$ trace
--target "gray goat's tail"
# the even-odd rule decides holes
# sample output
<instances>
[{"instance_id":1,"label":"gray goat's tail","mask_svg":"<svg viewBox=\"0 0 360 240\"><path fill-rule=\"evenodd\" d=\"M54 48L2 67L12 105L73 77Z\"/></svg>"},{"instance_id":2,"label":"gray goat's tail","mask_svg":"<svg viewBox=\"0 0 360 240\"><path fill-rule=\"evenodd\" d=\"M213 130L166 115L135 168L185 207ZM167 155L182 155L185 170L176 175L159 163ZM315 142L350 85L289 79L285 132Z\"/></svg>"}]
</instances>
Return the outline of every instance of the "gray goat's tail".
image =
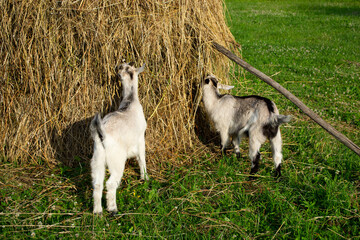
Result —
<instances>
[{"instance_id":1,"label":"gray goat's tail","mask_svg":"<svg viewBox=\"0 0 360 240\"><path fill-rule=\"evenodd\" d=\"M272 114L267 124L265 125L269 128L274 128L274 131L277 131L277 128L282 124L290 122L290 121L292 118L292 116L288 115Z\"/></svg>"},{"instance_id":2,"label":"gray goat's tail","mask_svg":"<svg viewBox=\"0 0 360 240\"><path fill-rule=\"evenodd\" d=\"M282 123L287 123L291 121L292 117L291 115L276 115L276 121L277 125L284 124Z\"/></svg>"},{"instance_id":3,"label":"gray goat's tail","mask_svg":"<svg viewBox=\"0 0 360 240\"><path fill-rule=\"evenodd\" d=\"M292 117L288 115L278 115L272 114L272 115L269 120L269 122L264 125L263 128L263 134L270 139L274 138L277 135L279 127L281 124L286 123L290 121Z\"/></svg>"},{"instance_id":4,"label":"gray goat's tail","mask_svg":"<svg viewBox=\"0 0 360 240\"><path fill-rule=\"evenodd\" d=\"M90 129L91 135L95 142L100 142L102 143L105 137L103 128L100 114L98 112L92 120L90 125Z\"/></svg>"}]
</instances>

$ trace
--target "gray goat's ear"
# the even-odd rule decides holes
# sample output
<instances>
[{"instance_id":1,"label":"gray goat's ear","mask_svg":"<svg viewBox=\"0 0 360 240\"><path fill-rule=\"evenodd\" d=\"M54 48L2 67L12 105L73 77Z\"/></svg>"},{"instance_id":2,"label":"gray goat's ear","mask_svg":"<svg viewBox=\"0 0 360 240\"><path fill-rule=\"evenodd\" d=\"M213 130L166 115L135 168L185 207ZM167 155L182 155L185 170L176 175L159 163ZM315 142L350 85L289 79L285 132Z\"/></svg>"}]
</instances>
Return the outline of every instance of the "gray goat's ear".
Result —
<instances>
[{"instance_id":1,"label":"gray goat's ear","mask_svg":"<svg viewBox=\"0 0 360 240\"><path fill-rule=\"evenodd\" d=\"M146 64L144 63L141 67L136 69L137 73L139 74L144 71L145 67Z\"/></svg>"},{"instance_id":2,"label":"gray goat's ear","mask_svg":"<svg viewBox=\"0 0 360 240\"><path fill-rule=\"evenodd\" d=\"M217 88L220 89L229 90L235 87L233 86L223 84L219 84L219 82Z\"/></svg>"}]
</instances>

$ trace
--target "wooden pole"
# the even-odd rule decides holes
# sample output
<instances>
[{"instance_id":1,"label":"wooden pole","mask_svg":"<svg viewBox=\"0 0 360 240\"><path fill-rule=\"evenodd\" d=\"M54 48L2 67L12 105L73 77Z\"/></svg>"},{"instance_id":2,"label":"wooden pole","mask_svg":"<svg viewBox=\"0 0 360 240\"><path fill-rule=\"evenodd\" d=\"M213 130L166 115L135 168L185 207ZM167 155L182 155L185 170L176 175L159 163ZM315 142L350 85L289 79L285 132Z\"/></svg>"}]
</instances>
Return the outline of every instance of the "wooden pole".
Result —
<instances>
[{"instance_id":1,"label":"wooden pole","mask_svg":"<svg viewBox=\"0 0 360 240\"><path fill-rule=\"evenodd\" d=\"M275 81L260 71L256 69L246 62L224 47L213 41L213 47L220 52L239 65L248 71L268 84L274 88L282 94L297 106L307 115L323 128L346 146L356 153L356 154L360 156L360 148L354 143L349 139L341 133L335 129L309 108L295 96L290 92Z\"/></svg>"}]
</instances>

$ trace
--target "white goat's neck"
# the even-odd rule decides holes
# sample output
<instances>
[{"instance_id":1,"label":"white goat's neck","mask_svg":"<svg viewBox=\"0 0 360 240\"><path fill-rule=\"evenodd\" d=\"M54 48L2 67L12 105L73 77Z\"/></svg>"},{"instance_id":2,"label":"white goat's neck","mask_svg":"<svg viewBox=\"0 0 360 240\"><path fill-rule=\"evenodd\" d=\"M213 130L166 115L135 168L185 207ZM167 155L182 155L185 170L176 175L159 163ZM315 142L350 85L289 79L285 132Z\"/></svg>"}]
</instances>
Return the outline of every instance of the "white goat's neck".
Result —
<instances>
[{"instance_id":1,"label":"white goat's neck","mask_svg":"<svg viewBox=\"0 0 360 240\"><path fill-rule=\"evenodd\" d=\"M123 84L122 89L122 95L123 97L120 103L119 109L117 110L121 111L124 111L128 109L131 103L132 104L134 102L139 102L138 94L137 77L138 76L134 76L134 79L132 80L132 84Z\"/></svg>"},{"instance_id":2,"label":"white goat's neck","mask_svg":"<svg viewBox=\"0 0 360 240\"><path fill-rule=\"evenodd\" d=\"M137 86L131 85L133 86L124 86L122 92L123 99L128 99L130 98L134 100L138 100L138 90Z\"/></svg>"}]
</instances>

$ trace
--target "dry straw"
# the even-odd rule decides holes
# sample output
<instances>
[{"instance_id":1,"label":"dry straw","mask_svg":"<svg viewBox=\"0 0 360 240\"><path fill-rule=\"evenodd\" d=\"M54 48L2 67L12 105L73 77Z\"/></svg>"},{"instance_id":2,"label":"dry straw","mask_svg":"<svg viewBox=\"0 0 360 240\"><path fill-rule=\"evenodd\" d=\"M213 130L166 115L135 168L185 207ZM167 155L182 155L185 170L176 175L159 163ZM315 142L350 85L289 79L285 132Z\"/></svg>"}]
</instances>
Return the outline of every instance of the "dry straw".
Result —
<instances>
[{"instance_id":1,"label":"dry straw","mask_svg":"<svg viewBox=\"0 0 360 240\"><path fill-rule=\"evenodd\" d=\"M155 167L166 161L179 162L179 156L198 154L205 149L199 140L203 137L203 113L199 111L200 97L199 87L202 77L207 73L214 73L223 79L227 79L230 63L226 58L215 52L211 45L212 40L231 48L235 44L224 18L224 4L222 0L181 0L177 1L151 0L109 0L105 1L85 0L80 1L34 0L25 1L5 0L0 2L1 20L0 40L1 108L1 154L12 161L27 162L42 159L51 164L61 162L71 165L80 159L88 160L92 152L92 141L89 135L88 126L90 120L96 112L106 113L118 107L120 87L114 73L114 66L123 61L135 61L137 65L147 63L147 69L139 78L139 96L144 108L148 124L146 136L147 146L147 159L149 166Z\"/></svg>"}]
</instances>

